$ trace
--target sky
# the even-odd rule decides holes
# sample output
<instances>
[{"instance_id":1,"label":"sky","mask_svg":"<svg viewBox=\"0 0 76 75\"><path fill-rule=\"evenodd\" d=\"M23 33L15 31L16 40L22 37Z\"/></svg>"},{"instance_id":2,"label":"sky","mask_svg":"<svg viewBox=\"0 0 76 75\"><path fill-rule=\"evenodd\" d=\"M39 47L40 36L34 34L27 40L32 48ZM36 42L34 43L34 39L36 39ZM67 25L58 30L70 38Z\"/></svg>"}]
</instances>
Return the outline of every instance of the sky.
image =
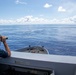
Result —
<instances>
[{"instance_id":1,"label":"sky","mask_svg":"<svg viewBox=\"0 0 76 75\"><path fill-rule=\"evenodd\" d=\"M5 25L10 24L8 25L15 24L76 24L76 0L0 0L0 25L5 24Z\"/></svg>"}]
</instances>

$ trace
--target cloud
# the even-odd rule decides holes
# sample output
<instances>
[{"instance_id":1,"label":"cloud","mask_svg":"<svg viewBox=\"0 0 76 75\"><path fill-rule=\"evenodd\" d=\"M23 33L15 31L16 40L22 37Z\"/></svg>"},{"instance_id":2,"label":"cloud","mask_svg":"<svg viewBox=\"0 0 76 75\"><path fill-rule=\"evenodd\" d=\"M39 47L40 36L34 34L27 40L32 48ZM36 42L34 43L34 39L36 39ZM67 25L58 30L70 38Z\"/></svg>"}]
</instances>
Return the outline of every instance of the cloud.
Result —
<instances>
[{"instance_id":1,"label":"cloud","mask_svg":"<svg viewBox=\"0 0 76 75\"><path fill-rule=\"evenodd\" d=\"M28 4L25 2L19 1L21 0L16 0L16 4L26 4L24 5Z\"/></svg>"},{"instance_id":2,"label":"cloud","mask_svg":"<svg viewBox=\"0 0 76 75\"><path fill-rule=\"evenodd\" d=\"M14 20L10 20L0 19L0 24L12 24L16 22Z\"/></svg>"},{"instance_id":3,"label":"cloud","mask_svg":"<svg viewBox=\"0 0 76 75\"><path fill-rule=\"evenodd\" d=\"M30 16L26 16L22 18L16 20L17 23L26 24L26 23L29 24L38 24L38 23L42 24L44 21L46 24L46 19L37 17Z\"/></svg>"},{"instance_id":4,"label":"cloud","mask_svg":"<svg viewBox=\"0 0 76 75\"><path fill-rule=\"evenodd\" d=\"M60 19L53 19L52 18L51 23L60 24L76 24L76 15L71 17Z\"/></svg>"},{"instance_id":5,"label":"cloud","mask_svg":"<svg viewBox=\"0 0 76 75\"><path fill-rule=\"evenodd\" d=\"M67 2L62 5L65 7L66 7L68 14L75 14L76 10L76 3L74 2Z\"/></svg>"},{"instance_id":6,"label":"cloud","mask_svg":"<svg viewBox=\"0 0 76 75\"><path fill-rule=\"evenodd\" d=\"M62 6L59 6L58 11L61 12L66 12L66 8L65 10Z\"/></svg>"},{"instance_id":7,"label":"cloud","mask_svg":"<svg viewBox=\"0 0 76 75\"><path fill-rule=\"evenodd\" d=\"M74 16L70 18L70 21L74 21L76 24L76 16Z\"/></svg>"},{"instance_id":8,"label":"cloud","mask_svg":"<svg viewBox=\"0 0 76 75\"><path fill-rule=\"evenodd\" d=\"M0 19L0 24L6 24L4 25L11 24L19 24L17 25L22 24L76 24L76 15L72 17L65 18L61 19L55 19L57 18L53 19L48 19L40 17L35 17L31 15L27 16L25 16L21 18L14 20L12 19L8 20Z\"/></svg>"},{"instance_id":9,"label":"cloud","mask_svg":"<svg viewBox=\"0 0 76 75\"><path fill-rule=\"evenodd\" d=\"M52 5L47 3L44 5L44 8L48 8L52 7Z\"/></svg>"}]
</instances>

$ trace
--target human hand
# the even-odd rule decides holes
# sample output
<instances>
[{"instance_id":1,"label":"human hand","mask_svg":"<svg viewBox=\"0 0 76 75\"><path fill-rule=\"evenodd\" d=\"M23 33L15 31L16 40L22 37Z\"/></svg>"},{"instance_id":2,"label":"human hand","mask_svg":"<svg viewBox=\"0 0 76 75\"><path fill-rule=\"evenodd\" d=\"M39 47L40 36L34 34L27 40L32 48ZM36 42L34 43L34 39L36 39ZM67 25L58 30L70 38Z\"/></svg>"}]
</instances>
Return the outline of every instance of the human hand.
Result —
<instances>
[{"instance_id":1,"label":"human hand","mask_svg":"<svg viewBox=\"0 0 76 75\"><path fill-rule=\"evenodd\" d=\"M6 37L4 36L0 36L0 41L2 42L6 42Z\"/></svg>"}]
</instances>

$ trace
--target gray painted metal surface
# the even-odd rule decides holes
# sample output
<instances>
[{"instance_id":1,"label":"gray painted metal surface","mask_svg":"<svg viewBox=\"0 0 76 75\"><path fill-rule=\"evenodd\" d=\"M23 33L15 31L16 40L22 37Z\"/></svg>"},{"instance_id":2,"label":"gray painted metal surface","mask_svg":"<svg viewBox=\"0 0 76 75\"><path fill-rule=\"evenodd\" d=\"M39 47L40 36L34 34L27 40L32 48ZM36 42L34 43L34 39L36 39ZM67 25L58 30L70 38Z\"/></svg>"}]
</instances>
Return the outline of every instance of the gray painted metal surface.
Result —
<instances>
[{"instance_id":1,"label":"gray painted metal surface","mask_svg":"<svg viewBox=\"0 0 76 75\"><path fill-rule=\"evenodd\" d=\"M44 55L40 54L29 53L17 52L13 52L12 50L12 56L9 58L1 58L0 60L0 64L5 64L9 65L22 67L33 68L47 70L54 70L55 74L56 75L76 75L75 73L76 71L76 57L74 56L66 56L56 55L42 54Z\"/></svg>"}]
</instances>

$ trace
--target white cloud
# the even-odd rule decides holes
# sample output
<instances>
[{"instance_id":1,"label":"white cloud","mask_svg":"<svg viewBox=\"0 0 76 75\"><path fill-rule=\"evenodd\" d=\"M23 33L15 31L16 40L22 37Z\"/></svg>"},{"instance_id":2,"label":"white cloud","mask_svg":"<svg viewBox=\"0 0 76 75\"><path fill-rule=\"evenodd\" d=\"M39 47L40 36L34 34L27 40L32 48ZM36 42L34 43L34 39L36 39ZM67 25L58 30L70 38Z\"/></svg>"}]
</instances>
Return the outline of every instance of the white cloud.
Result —
<instances>
[{"instance_id":1,"label":"white cloud","mask_svg":"<svg viewBox=\"0 0 76 75\"><path fill-rule=\"evenodd\" d=\"M0 19L0 24L15 24L15 21L13 20L8 20Z\"/></svg>"},{"instance_id":2,"label":"white cloud","mask_svg":"<svg viewBox=\"0 0 76 75\"><path fill-rule=\"evenodd\" d=\"M74 16L70 18L70 20L75 22L76 24L76 16Z\"/></svg>"},{"instance_id":3,"label":"white cloud","mask_svg":"<svg viewBox=\"0 0 76 75\"><path fill-rule=\"evenodd\" d=\"M16 0L16 4L20 3L19 2L19 0Z\"/></svg>"},{"instance_id":4,"label":"white cloud","mask_svg":"<svg viewBox=\"0 0 76 75\"><path fill-rule=\"evenodd\" d=\"M62 6L59 6L58 11L61 12L66 12L66 8L65 10Z\"/></svg>"},{"instance_id":5,"label":"white cloud","mask_svg":"<svg viewBox=\"0 0 76 75\"><path fill-rule=\"evenodd\" d=\"M70 17L61 19L53 19L52 18L51 23L60 24L76 24L76 16L72 16L74 17Z\"/></svg>"},{"instance_id":6,"label":"white cloud","mask_svg":"<svg viewBox=\"0 0 76 75\"><path fill-rule=\"evenodd\" d=\"M76 14L76 3L74 2L67 2L62 5L65 7L66 7L68 14Z\"/></svg>"},{"instance_id":7,"label":"white cloud","mask_svg":"<svg viewBox=\"0 0 76 75\"><path fill-rule=\"evenodd\" d=\"M19 0L16 0L16 4L28 4L25 2L23 2Z\"/></svg>"},{"instance_id":8,"label":"white cloud","mask_svg":"<svg viewBox=\"0 0 76 75\"><path fill-rule=\"evenodd\" d=\"M44 8L48 8L52 7L52 5L47 3L44 5Z\"/></svg>"},{"instance_id":9,"label":"white cloud","mask_svg":"<svg viewBox=\"0 0 76 75\"><path fill-rule=\"evenodd\" d=\"M40 17L27 16L14 20L13 19L7 20L0 19L0 24L76 24L76 14L75 16L67 18L61 19L48 19Z\"/></svg>"}]
</instances>

